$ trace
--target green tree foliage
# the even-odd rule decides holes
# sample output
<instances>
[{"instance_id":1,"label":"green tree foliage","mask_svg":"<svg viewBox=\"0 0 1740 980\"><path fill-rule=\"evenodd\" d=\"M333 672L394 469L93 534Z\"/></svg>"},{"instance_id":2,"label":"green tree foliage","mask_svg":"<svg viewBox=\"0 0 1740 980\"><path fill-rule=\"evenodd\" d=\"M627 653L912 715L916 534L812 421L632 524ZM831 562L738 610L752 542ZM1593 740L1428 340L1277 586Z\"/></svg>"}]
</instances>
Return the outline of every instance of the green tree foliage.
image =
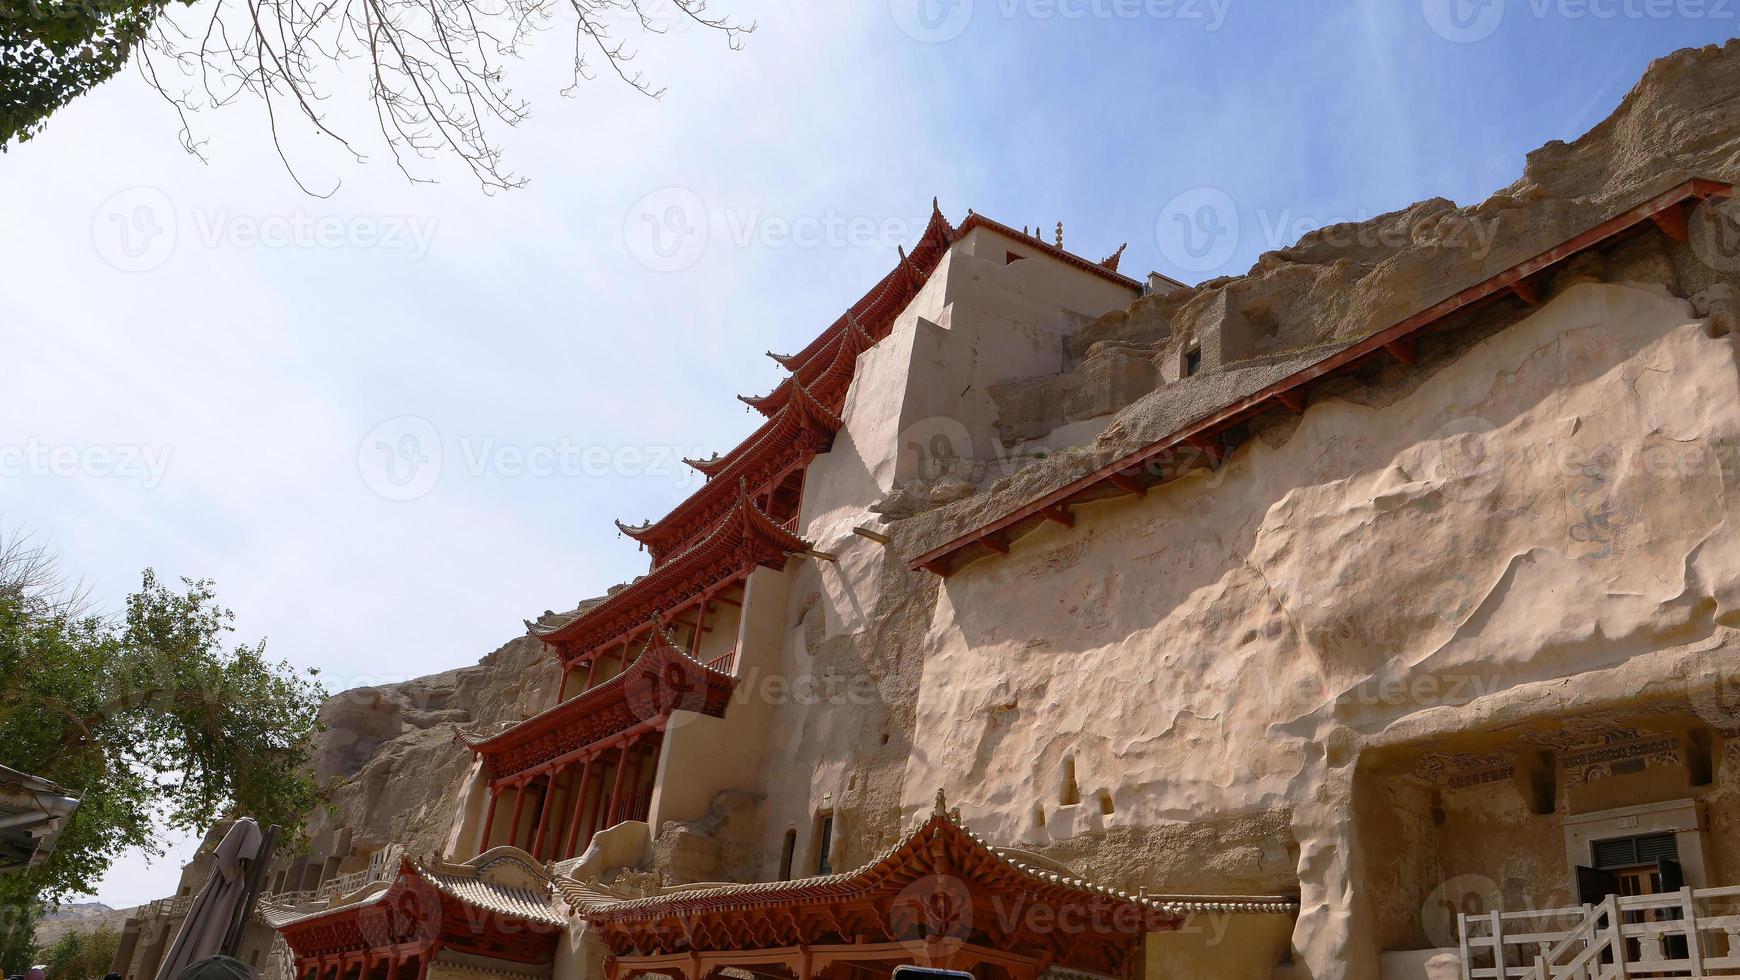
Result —
<instances>
[{"instance_id":1,"label":"green tree foliage","mask_svg":"<svg viewBox=\"0 0 1740 980\"><path fill-rule=\"evenodd\" d=\"M0 80L0 149L13 140L25 141L41 129L49 115L77 96L118 72L127 62L165 4L132 0L0 0Z\"/></svg>"},{"instance_id":2,"label":"green tree foliage","mask_svg":"<svg viewBox=\"0 0 1740 980\"><path fill-rule=\"evenodd\" d=\"M47 976L52 980L101 980L113 962L119 942L119 935L113 928L101 927L91 931L73 931L65 933L55 942L39 952L38 961L47 966Z\"/></svg>"},{"instance_id":3,"label":"green tree foliage","mask_svg":"<svg viewBox=\"0 0 1740 980\"><path fill-rule=\"evenodd\" d=\"M168 586L146 569L140 590L127 597L124 614L112 618L86 614L45 573L41 554L18 547L0 548L0 763L50 779L83 796L49 859L37 869L0 877L1 929L27 918L24 907L92 889L115 858L133 847L161 854L160 835L167 829L198 833L225 815L246 815L285 827L287 839L295 840L319 797L308 762L323 691L317 682L286 664L267 661L263 643L226 646L234 615L219 605L210 582L183 579L179 588Z\"/></svg>"}]
</instances>

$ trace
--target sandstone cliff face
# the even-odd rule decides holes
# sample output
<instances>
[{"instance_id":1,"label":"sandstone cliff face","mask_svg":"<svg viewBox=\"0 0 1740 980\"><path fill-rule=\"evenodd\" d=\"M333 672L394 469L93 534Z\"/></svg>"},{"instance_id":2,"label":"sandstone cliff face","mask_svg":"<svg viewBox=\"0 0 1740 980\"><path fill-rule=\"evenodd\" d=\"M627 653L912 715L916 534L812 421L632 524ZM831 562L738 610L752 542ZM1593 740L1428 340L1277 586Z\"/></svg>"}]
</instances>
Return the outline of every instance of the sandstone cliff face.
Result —
<instances>
[{"instance_id":1,"label":"sandstone cliff face","mask_svg":"<svg viewBox=\"0 0 1740 980\"><path fill-rule=\"evenodd\" d=\"M1452 798L1438 812L1388 825L1389 811L1435 809L1375 792L1361 774L1396 752L1475 732L1494 739L1643 704L1686 712L1740 648L1740 539L1735 536L1734 456L1740 421L1732 299L1740 269L1709 206L1694 216L1690 246L1652 233L1559 272L1539 309L1488 310L1426 346L1421 363L1319 389L1304 416L1272 419L1217 472L1192 475L1142 499L1080 507L1075 528L1042 527L1005 555L962 568L944 584L928 629L902 802L910 814L941 785L979 831L1103 872L1121 884L1185 890L1298 887L1304 906L1294 940L1310 976L1373 976L1375 948L1439 940L1406 932L1445 886L1475 877L1502 902L1515 882L1548 882L1520 900L1551 901L1564 852L1512 799ZM1661 59L1613 117L1580 140L1535 152L1518 184L1469 209L1433 200L1360 226L1324 230L1262 259L1250 274L1139 302L1089 328L1097 343L1151 339L1162 352L1201 341L1210 373L1164 386L1123 409L1093 445L1036 463L976 496L896 523L899 550L912 557L1558 242L1688 177L1740 181L1740 41ZM1398 247L1381 244L1385 227L1410 229ZM1732 813L1732 793L1715 792L1708 805ZM1439 843L1398 848L1390 832ZM1731 751L1717 785L1740 777ZM1475 848L1456 827L1480 826Z\"/></svg>"},{"instance_id":2,"label":"sandstone cliff face","mask_svg":"<svg viewBox=\"0 0 1740 980\"><path fill-rule=\"evenodd\" d=\"M1001 434L1011 443L1032 439L1083 417L1083 405L1107 411L1128 405L1093 447L1103 454L1125 451L1165 433L1190 417L1178 404L1224 404L1245 390L1238 378L1216 377L1366 336L1548 248L1661 190L1696 176L1731 181L1740 173L1740 40L1721 46L1685 50L1656 61L1612 116L1572 144L1556 141L1530 154L1520 180L1484 201L1464 208L1436 198L1363 222L1328 226L1308 234L1293 246L1264 254L1246 275L1212 280L1189 289L1149 297L1087 325L1069 345L1073 369L1057 376L1003 386ZM1172 364L1192 345L1200 345L1207 375L1163 386L1150 397L1134 400L1128 367L1109 368L1106 361L1125 361L1131 351L1151 351L1156 364ZM1740 265L1712 223L1692 229L1720 265ZM1017 477L1026 489L1056 473L1057 467L1040 467ZM1119 404L1105 405L1108 395L1125 392ZM1035 405L1053 405L1049 416Z\"/></svg>"},{"instance_id":3,"label":"sandstone cliff face","mask_svg":"<svg viewBox=\"0 0 1740 980\"><path fill-rule=\"evenodd\" d=\"M351 846L363 854L390 844L402 844L411 855L439 852L445 845L473 755L454 740L455 728L490 731L534 712L552 698L558 676L542 643L528 637L517 637L481 659L477 665L394 684L350 690L330 698L320 713L325 729L318 737L314 761L318 778L330 787L331 812L317 816L311 827L317 848L332 845L324 833L346 827L351 831Z\"/></svg>"},{"instance_id":4,"label":"sandstone cliff face","mask_svg":"<svg viewBox=\"0 0 1740 980\"><path fill-rule=\"evenodd\" d=\"M782 834L832 810L843 842L837 867L851 867L891 841L940 786L987 838L1040 851L1108 884L1178 891L1302 891L1301 969L1316 976L1373 976L1372 949L1390 911L1419 909L1431 888L1457 878L1455 866L1408 867L1373 841L1383 809L1425 814L1404 833L1432 835L1431 802L1366 799L1355 776L1385 752L1470 730L1498 732L1638 701L1684 699L1735 649L1740 606L1740 540L1734 537L1734 447L1740 443L1740 378L1731 330L1739 265L1705 224L1684 247L1652 235L1563 271L1536 311L1496 310L1423 348L1421 361L1321 391L1303 417L1274 420L1215 473L1186 478L1140 501L1093 505L1071 529L1049 527L943 582L903 562L1206 412L1548 247L1688 176L1740 181L1740 42L1663 58L1612 118L1580 140L1535 152L1517 184L1472 208L1432 200L1358 226L1325 229L1262 259L1250 274L1139 302L1084 329L1061 384L1097 377L1096 354L1150 347L1162 358L1201 341L1208 372L1131 398L1094 444L1042 460L966 499L940 506L885 508L895 540L888 549L851 534L852 513L814 536L838 561L797 563L788 574L786 677L869 679L875 698L793 697L779 706L763 772L766 829L749 862L770 878ZM467 670L335 698L320 753L322 774L342 778L334 820L368 840L433 850L444 841L467 760L450 729L507 723L547 701L556 674L534 641L518 639ZM1057 424L1114 405L1059 397ZM1009 396L1033 430L1042 381ZM1542 843L1505 836L1523 878ZM1731 785L1740 755L1722 760Z\"/></svg>"}]
</instances>

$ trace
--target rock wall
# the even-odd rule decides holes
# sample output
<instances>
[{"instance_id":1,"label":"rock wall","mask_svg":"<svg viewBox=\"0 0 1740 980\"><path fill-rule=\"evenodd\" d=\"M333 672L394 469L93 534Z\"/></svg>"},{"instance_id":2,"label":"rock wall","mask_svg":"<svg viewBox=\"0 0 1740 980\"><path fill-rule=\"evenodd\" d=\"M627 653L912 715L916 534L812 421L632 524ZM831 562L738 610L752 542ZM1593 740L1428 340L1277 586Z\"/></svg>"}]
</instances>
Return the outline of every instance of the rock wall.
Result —
<instances>
[{"instance_id":1,"label":"rock wall","mask_svg":"<svg viewBox=\"0 0 1740 980\"><path fill-rule=\"evenodd\" d=\"M1064 344L1061 372L993 389L1001 441L1026 441L1115 412L1092 443L1047 456L998 481L922 503L898 485L899 508L840 498L804 529L835 562L795 561L786 573L786 639L777 670L808 684L776 705L759 786L735 787L764 800L756 840L732 838L730 864L771 879L785 833L833 815L837 868L853 867L887 844L941 787L980 834L1041 853L1114 886L1180 892L1300 891L1304 908L1293 934L1297 976L1375 977L1378 949L1441 941L1422 909L1496 840L1515 850L1517 879L1546 877L1553 843L1506 797L1451 806L1466 822L1440 830L1441 800L1361 776L1429 740L1694 695L1733 655L1740 559L1732 518L1740 381L1732 330L1739 267L1706 209L1687 247L1652 231L1559 273L1540 308L1492 307L1422 345L1419 364L1333 381L1301 417L1273 417L1225 464L1134 500L1081 507L1075 528L1047 527L944 581L906 568L907 559L1580 231L1689 176L1740 181L1740 41L1659 61L1612 118L1578 141L1537 151L1517 184L1471 208L1435 199L1363 224L1325 229L1260 260L1250 274L1152 298L1094 320ZM320 753L321 774L341 780L334 818L362 840L435 850L445 840L469 759L451 740L451 722L479 728L514 720L547 703L557 676L533 641L515 639L475 668L336 698ZM1199 343L1205 372L1179 380L1164 364ZM888 546L851 533L876 512L887 518ZM671 837L662 860L713 866ZM1740 868L1740 855L1716 848L1719 868ZM1709 801L1724 816L1740 809L1729 794ZM1129 370L1148 351L1155 367Z\"/></svg>"},{"instance_id":2,"label":"rock wall","mask_svg":"<svg viewBox=\"0 0 1740 980\"><path fill-rule=\"evenodd\" d=\"M443 852L456 815L454 801L461 798L474 756L454 739L455 728L490 731L536 712L553 699L560 675L543 644L528 637L517 637L481 659L477 665L394 684L353 689L334 696L323 706L314 762L317 776L329 789L330 810L317 815L310 828L317 858L339 857L341 873L365 868L369 852L396 843L415 855ZM346 853L330 855L342 829L350 830Z\"/></svg>"}]
</instances>

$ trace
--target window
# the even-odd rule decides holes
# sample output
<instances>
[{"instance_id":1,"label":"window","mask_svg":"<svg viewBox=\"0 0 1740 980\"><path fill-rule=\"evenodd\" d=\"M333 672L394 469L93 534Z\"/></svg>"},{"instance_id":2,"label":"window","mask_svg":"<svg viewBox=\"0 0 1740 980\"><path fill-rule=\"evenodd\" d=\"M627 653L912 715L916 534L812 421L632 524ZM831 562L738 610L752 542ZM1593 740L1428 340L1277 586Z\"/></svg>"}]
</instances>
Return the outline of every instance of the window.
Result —
<instances>
[{"instance_id":1,"label":"window","mask_svg":"<svg viewBox=\"0 0 1740 980\"><path fill-rule=\"evenodd\" d=\"M1199 372L1201 367L1202 357L1200 344L1192 347L1185 353L1182 366L1182 376L1186 377L1193 376Z\"/></svg>"},{"instance_id":2,"label":"window","mask_svg":"<svg viewBox=\"0 0 1740 980\"><path fill-rule=\"evenodd\" d=\"M781 880L792 880L792 869L797 833L795 829L785 832L781 855L779 876Z\"/></svg>"},{"instance_id":3,"label":"window","mask_svg":"<svg viewBox=\"0 0 1740 980\"><path fill-rule=\"evenodd\" d=\"M821 815L818 824L816 874L825 875L832 873L830 853L832 841L832 830L833 818L831 814Z\"/></svg>"},{"instance_id":4,"label":"window","mask_svg":"<svg viewBox=\"0 0 1740 980\"><path fill-rule=\"evenodd\" d=\"M1657 833L1631 837L1597 841L1592 844L1592 858L1596 869L1625 868L1653 863L1663 858L1676 861L1678 857L1677 839L1673 833Z\"/></svg>"}]
</instances>

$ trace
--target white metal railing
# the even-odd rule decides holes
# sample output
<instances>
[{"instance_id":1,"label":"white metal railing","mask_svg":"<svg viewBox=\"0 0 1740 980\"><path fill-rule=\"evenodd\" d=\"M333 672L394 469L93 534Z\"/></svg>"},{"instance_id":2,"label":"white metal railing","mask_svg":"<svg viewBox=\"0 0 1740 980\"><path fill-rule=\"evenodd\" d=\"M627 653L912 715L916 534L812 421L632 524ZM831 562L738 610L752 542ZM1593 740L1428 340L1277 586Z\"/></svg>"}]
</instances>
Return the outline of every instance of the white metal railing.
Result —
<instances>
[{"instance_id":1,"label":"white metal railing","mask_svg":"<svg viewBox=\"0 0 1740 980\"><path fill-rule=\"evenodd\" d=\"M1603 903L1568 908L1458 915L1462 980L1627 980L1634 977L1667 977L1694 980L1740 980L1740 887L1686 888L1667 894L1607 898Z\"/></svg>"}]
</instances>

